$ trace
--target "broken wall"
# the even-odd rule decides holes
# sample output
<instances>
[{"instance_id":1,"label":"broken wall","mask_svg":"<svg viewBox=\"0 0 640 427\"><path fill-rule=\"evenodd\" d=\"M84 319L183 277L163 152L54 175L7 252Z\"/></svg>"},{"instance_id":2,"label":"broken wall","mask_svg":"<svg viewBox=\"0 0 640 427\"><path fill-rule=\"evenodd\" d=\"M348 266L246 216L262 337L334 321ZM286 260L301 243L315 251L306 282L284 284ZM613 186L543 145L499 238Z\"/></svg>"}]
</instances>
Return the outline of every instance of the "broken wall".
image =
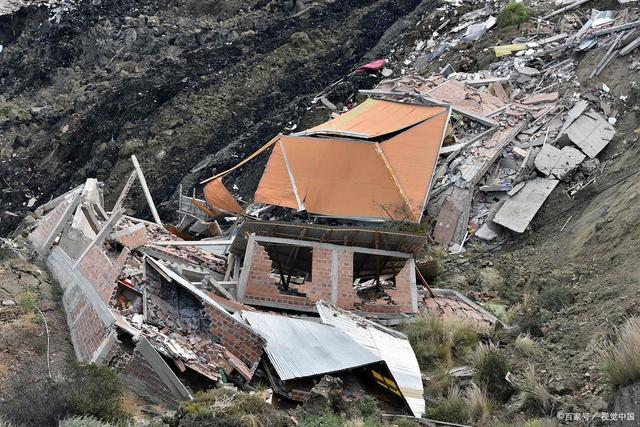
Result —
<instances>
[{"instance_id":1,"label":"broken wall","mask_svg":"<svg viewBox=\"0 0 640 427\"><path fill-rule=\"evenodd\" d=\"M373 303L360 297L353 285L354 279L353 266L354 252L366 252L367 248L341 247L329 244L313 243L312 279L295 288L300 294L286 293L278 288L279 279L271 276L272 261L264 247L258 241L261 237L252 236L248 244L243 269L239 284L238 299L244 303L288 309L315 311L315 303L321 300L330 301L341 308L349 310L359 309L370 312L388 313L417 312L417 294L414 259L407 254L402 254L407 260L404 266L395 277L395 288L384 290L391 300L390 304L377 300ZM305 245L305 242L290 240L292 246ZM391 255L398 255L390 251L375 251Z\"/></svg>"}]
</instances>

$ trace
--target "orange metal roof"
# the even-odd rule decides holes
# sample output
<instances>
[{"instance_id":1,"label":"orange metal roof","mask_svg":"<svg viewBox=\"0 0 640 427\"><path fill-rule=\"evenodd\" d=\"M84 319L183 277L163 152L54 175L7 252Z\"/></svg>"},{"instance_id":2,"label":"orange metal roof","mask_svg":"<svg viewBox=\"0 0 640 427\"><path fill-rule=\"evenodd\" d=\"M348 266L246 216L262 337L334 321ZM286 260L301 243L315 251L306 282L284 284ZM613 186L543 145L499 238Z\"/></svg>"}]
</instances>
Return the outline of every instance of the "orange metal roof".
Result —
<instances>
[{"instance_id":1,"label":"orange metal roof","mask_svg":"<svg viewBox=\"0 0 640 427\"><path fill-rule=\"evenodd\" d=\"M421 105L369 98L351 110L327 122L297 134L303 136L322 134L370 139L390 134L406 129L438 114L442 111L442 107Z\"/></svg>"},{"instance_id":2,"label":"orange metal roof","mask_svg":"<svg viewBox=\"0 0 640 427\"><path fill-rule=\"evenodd\" d=\"M419 221L421 217L442 141L448 121L448 109L444 107L427 107L405 104L411 107L407 112L422 108L428 111L429 118L415 122L416 113L412 113L414 118L399 124L390 119L397 119L394 114L383 120L375 113L379 121L372 120L364 114L356 129L370 135L392 132L409 127L409 129L381 143L346 139L293 136L281 136L275 145L257 190L255 200L259 202L277 205L324 215L340 217L377 218Z\"/></svg>"},{"instance_id":3,"label":"orange metal roof","mask_svg":"<svg viewBox=\"0 0 640 427\"><path fill-rule=\"evenodd\" d=\"M226 188L222 182L222 178L217 178L207 183L204 188L204 193L205 199L208 205L213 208L223 212L238 213L243 213L244 211L235 198Z\"/></svg>"}]
</instances>

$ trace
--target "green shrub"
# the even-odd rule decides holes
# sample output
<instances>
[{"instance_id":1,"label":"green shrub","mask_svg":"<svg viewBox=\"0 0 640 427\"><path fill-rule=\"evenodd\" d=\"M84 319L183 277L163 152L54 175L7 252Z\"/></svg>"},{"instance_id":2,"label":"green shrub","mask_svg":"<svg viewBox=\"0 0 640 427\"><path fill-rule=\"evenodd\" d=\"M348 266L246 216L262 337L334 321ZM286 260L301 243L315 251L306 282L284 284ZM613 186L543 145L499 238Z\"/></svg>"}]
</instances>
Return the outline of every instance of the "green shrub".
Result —
<instances>
[{"instance_id":1,"label":"green shrub","mask_svg":"<svg viewBox=\"0 0 640 427\"><path fill-rule=\"evenodd\" d=\"M456 389L453 389L446 398L438 400L427 405L425 416L431 419L448 422L463 424L468 422L470 418L470 412L467 401Z\"/></svg>"},{"instance_id":2,"label":"green shrub","mask_svg":"<svg viewBox=\"0 0 640 427\"><path fill-rule=\"evenodd\" d=\"M506 402L514 392L513 387L506 381L505 376L508 371L506 360L495 345L491 344L486 345L481 343L477 347L473 355L475 372L474 377L475 382L492 397L501 402Z\"/></svg>"},{"instance_id":3,"label":"green shrub","mask_svg":"<svg viewBox=\"0 0 640 427\"><path fill-rule=\"evenodd\" d=\"M465 395L471 416L473 420L485 420L490 417L493 409L492 404L486 392L482 389L476 386L468 388L465 392Z\"/></svg>"},{"instance_id":4,"label":"green shrub","mask_svg":"<svg viewBox=\"0 0 640 427\"><path fill-rule=\"evenodd\" d=\"M553 312L557 312L568 305L572 304L575 300L573 293L568 289L558 286L550 286L542 290L539 296L539 301L541 306L546 309Z\"/></svg>"},{"instance_id":5,"label":"green shrub","mask_svg":"<svg viewBox=\"0 0 640 427\"><path fill-rule=\"evenodd\" d=\"M35 292L31 291L25 291L18 295L17 300L17 304L26 311L30 311L34 309L38 300L38 296Z\"/></svg>"},{"instance_id":6,"label":"green shrub","mask_svg":"<svg viewBox=\"0 0 640 427\"><path fill-rule=\"evenodd\" d=\"M529 17L533 15L533 10L522 2L519 3L513 2L507 4L499 13L496 19L496 23L498 27L505 27L514 25L518 25L518 26L529 19Z\"/></svg>"},{"instance_id":7,"label":"green shrub","mask_svg":"<svg viewBox=\"0 0 640 427\"><path fill-rule=\"evenodd\" d=\"M479 334L484 331L484 327L470 320L454 317L442 319L434 314L424 313L417 316L413 322L402 324L400 329L407 334L418 361L423 368L432 368L442 365L448 367L452 367L455 360L461 359L469 347L478 342Z\"/></svg>"},{"instance_id":8,"label":"green shrub","mask_svg":"<svg viewBox=\"0 0 640 427\"><path fill-rule=\"evenodd\" d=\"M58 421L75 416L91 416L105 421L112 422L126 421L129 417L120 404L123 393L123 389L119 383L116 374L110 368L84 364L73 364L65 372L62 379L54 381L47 378L34 378L35 369L25 368L11 380L9 387L9 397L3 405L2 410L11 422L20 425L57 426Z\"/></svg>"},{"instance_id":9,"label":"green shrub","mask_svg":"<svg viewBox=\"0 0 640 427\"><path fill-rule=\"evenodd\" d=\"M615 387L624 385L635 382L640 381L640 318L637 317L628 319L626 323L616 328L616 342L606 342L597 353L600 360L601 369L610 384Z\"/></svg>"},{"instance_id":10,"label":"green shrub","mask_svg":"<svg viewBox=\"0 0 640 427\"><path fill-rule=\"evenodd\" d=\"M358 408L361 416L365 418L379 418L381 412L378 406L378 401L373 397L369 395L366 395L358 401Z\"/></svg>"}]
</instances>

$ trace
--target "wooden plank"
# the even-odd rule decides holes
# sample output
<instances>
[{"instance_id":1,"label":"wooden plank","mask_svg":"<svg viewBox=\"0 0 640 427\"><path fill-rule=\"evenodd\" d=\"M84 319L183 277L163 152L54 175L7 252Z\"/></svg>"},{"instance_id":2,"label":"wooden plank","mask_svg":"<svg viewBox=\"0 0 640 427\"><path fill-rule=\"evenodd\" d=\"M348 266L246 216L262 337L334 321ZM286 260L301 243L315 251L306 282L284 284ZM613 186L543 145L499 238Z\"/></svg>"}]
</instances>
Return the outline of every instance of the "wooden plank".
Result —
<instances>
[{"instance_id":1,"label":"wooden plank","mask_svg":"<svg viewBox=\"0 0 640 427\"><path fill-rule=\"evenodd\" d=\"M461 211L456 204L450 197L446 197L441 207L433 234L434 240L438 243L446 247L447 247L452 240Z\"/></svg>"}]
</instances>

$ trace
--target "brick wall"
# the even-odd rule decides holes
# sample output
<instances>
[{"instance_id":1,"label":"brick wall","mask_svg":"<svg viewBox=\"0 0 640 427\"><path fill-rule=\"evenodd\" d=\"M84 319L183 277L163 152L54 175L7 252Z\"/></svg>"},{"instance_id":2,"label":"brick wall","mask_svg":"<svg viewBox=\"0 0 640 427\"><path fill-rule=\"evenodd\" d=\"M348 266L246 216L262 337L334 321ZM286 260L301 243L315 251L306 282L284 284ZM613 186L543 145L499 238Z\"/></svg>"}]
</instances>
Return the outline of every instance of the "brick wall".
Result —
<instances>
[{"instance_id":1,"label":"brick wall","mask_svg":"<svg viewBox=\"0 0 640 427\"><path fill-rule=\"evenodd\" d=\"M108 304L116 287L116 280L120 272L122 267L114 264L101 248L93 246L78 265L78 269L95 288L104 302Z\"/></svg>"},{"instance_id":2,"label":"brick wall","mask_svg":"<svg viewBox=\"0 0 640 427\"><path fill-rule=\"evenodd\" d=\"M119 376L123 382L129 388L138 394L154 402L176 409L179 405L180 400L176 398L155 370L151 366L138 349L136 348L132 355L128 355L128 360L124 366L119 372Z\"/></svg>"},{"instance_id":3,"label":"brick wall","mask_svg":"<svg viewBox=\"0 0 640 427\"><path fill-rule=\"evenodd\" d=\"M66 306L67 310L68 323L70 327L70 332L75 351L79 360L83 362L91 362L95 353L109 333L109 329L105 327L103 323L95 310L82 293L76 289L75 304Z\"/></svg>"},{"instance_id":4,"label":"brick wall","mask_svg":"<svg viewBox=\"0 0 640 427\"><path fill-rule=\"evenodd\" d=\"M213 335L219 338L222 345L230 352L237 357L248 366L252 373L255 371L262 355L266 341L249 327L211 305L205 304L204 310L211 322L210 330Z\"/></svg>"},{"instance_id":5,"label":"brick wall","mask_svg":"<svg viewBox=\"0 0 640 427\"><path fill-rule=\"evenodd\" d=\"M132 250L145 245L149 242L146 235L146 228L143 223L139 223L121 230L120 230L113 234L113 236L117 242L126 247Z\"/></svg>"},{"instance_id":6,"label":"brick wall","mask_svg":"<svg viewBox=\"0 0 640 427\"><path fill-rule=\"evenodd\" d=\"M189 328L206 335L214 342L219 343L244 363L253 373L261 357L265 343L264 339L250 328L216 307L196 297L188 291L172 282L167 282L152 268L147 268L147 288L151 304L149 315L170 324L174 324L184 331Z\"/></svg>"},{"instance_id":7,"label":"brick wall","mask_svg":"<svg viewBox=\"0 0 640 427\"><path fill-rule=\"evenodd\" d=\"M64 216L69 214L68 210L73 206L73 200L65 200L56 207L39 221L39 225L28 237L34 247L39 253L46 252L48 249L48 241L50 240L51 234L57 231L56 227Z\"/></svg>"},{"instance_id":8,"label":"brick wall","mask_svg":"<svg viewBox=\"0 0 640 427\"><path fill-rule=\"evenodd\" d=\"M394 289L387 289L386 292L396 305L396 311L405 312L411 312L413 311L411 286L412 288L412 275L411 268L413 267L413 263L407 262L396 276L395 281L396 285Z\"/></svg>"},{"instance_id":9,"label":"brick wall","mask_svg":"<svg viewBox=\"0 0 640 427\"><path fill-rule=\"evenodd\" d=\"M247 302L274 304L284 307L296 308L301 307L313 308L315 304L314 301L306 297L282 294L278 288L278 280L271 277L272 260L270 259L266 250L259 244L254 242L252 262L250 267L244 299Z\"/></svg>"},{"instance_id":10,"label":"brick wall","mask_svg":"<svg viewBox=\"0 0 640 427\"><path fill-rule=\"evenodd\" d=\"M332 287L332 255L333 251L329 249L319 248L312 249L312 279L297 287L299 291L306 294L308 298L314 301L322 300L331 301Z\"/></svg>"},{"instance_id":11,"label":"brick wall","mask_svg":"<svg viewBox=\"0 0 640 427\"><path fill-rule=\"evenodd\" d=\"M411 270L413 263L407 262L396 277L396 286L392 289L388 289L386 293L392 300L391 304L383 300L379 300L374 303L366 303L358 296L353 284L353 264L354 260L353 251L330 248L314 247L312 253L312 279L299 286L295 287L299 292L304 293L306 297L283 294L278 288L278 279L271 276L272 262L265 248L256 242L252 242L253 250L243 302L251 304L304 310L313 307L318 300L332 301L332 282L334 269L336 278L336 305L347 310L361 309L365 311L385 313L413 312L411 287L415 285ZM336 254L337 263L334 267L334 250Z\"/></svg>"}]
</instances>

